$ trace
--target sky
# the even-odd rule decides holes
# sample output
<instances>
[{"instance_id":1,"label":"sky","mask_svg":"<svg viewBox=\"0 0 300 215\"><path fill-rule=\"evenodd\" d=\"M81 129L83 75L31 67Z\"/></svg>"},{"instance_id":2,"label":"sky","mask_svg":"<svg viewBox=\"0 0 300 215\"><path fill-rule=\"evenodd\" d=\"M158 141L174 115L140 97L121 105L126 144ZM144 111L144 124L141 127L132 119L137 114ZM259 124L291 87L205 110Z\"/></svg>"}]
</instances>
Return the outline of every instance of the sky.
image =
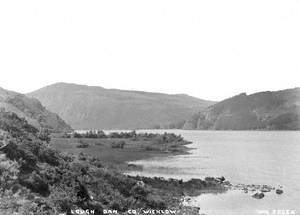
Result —
<instances>
[{"instance_id":1,"label":"sky","mask_svg":"<svg viewBox=\"0 0 300 215\"><path fill-rule=\"evenodd\" d=\"M237 0L181 1L173 0L129 1L119 0L100 1L56 0L47 1L41 0L25 0L0 1L0 87L22 93L26 93L56 82L67 82L112 88L169 93L184 93L200 98L218 101L243 92L250 93L269 90L278 90L300 86L300 0L253 0L249 1Z\"/></svg>"}]
</instances>

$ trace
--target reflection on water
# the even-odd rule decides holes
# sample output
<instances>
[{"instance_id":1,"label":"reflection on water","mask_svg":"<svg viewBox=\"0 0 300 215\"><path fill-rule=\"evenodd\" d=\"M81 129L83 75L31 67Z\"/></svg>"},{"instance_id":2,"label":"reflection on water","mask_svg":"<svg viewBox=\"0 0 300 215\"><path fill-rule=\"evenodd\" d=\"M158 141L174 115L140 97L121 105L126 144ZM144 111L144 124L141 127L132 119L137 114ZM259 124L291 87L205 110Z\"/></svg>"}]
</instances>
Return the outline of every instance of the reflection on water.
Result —
<instances>
[{"instance_id":1,"label":"reflection on water","mask_svg":"<svg viewBox=\"0 0 300 215\"><path fill-rule=\"evenodd\" d=\"M233 183L256 184L267 184L275 187L282 185L285 193L281 196L274 193L267 193L265 197L259 200L252 198L250 193L246 194L240 191L234 191L219 195L208 194L200 196L194 199L193 203L209 214L258 214L259 210L270 210L280 209L300 211L300 131L187 131L175 130L173 131L167 131L183 135L185 139L192 141L190 155L169 156L164 158L155 158L132 162L135 164L143 165L143 172L134 172L131 174L140 174L148 176L160 176L168 178L181 178L187 180L191 178L202 178L208 176L224 176Z\"/></svg>"}]
</instances>

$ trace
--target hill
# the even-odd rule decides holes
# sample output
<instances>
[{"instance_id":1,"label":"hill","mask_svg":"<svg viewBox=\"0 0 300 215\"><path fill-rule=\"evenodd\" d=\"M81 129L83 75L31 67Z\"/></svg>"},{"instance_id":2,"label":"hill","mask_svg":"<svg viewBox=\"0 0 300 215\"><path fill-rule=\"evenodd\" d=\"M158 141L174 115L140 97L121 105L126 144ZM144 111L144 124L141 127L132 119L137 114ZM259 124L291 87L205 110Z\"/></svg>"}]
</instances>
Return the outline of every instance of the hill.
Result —
<instances>
[{"instance_id":1,"label":"hill","mask_svg":"<svg viewBox=\"0 0 300 215\"><path fill-rule=\"evenodd\" d=\"M202 129L225 130L253 130L257 129L276 130L300 130L300 124L299 119L300 111L300 88L293 88L295 89L290 89L278 91L273 91L261 92L249 95L243 93L228 99L222 101L203 110L196 114L186 121L183 127L185 129Z\"/></svg>"},{"instance_id":2,"label":"hill","mask_svg":"<svg viewBox=\"0 0 300 215\"><path fill-rule=\"evenodd\" d=\"M207 107L214 102L204 100L181 94L174 95L136 91L121 90L115 89L106 89L101 87L97 87L63 83L58 83L43 88L28 94L28 96L36 98L48 109L56 113L75 129L89 129L93 128L102 129L127 129L152 128L155 126L180 121L185 119L192 114Z\"/></svg>"},{"instance_id":3,"label":"hill","mask_svg":"<svg viewBox=\"0 0 300 215\"><path fill-rule=\"evenodd\" d=\"M22 94L0 88L0 108L12 112L16 113L20 117L25 118L30 124L39 129L44 128L48 129L52 131L68 131L72 130L70 126L65 123L58 115L53 113L49 111L44 107L42 105L37 99L30 98Z\"/></svg>"}]
</instances>

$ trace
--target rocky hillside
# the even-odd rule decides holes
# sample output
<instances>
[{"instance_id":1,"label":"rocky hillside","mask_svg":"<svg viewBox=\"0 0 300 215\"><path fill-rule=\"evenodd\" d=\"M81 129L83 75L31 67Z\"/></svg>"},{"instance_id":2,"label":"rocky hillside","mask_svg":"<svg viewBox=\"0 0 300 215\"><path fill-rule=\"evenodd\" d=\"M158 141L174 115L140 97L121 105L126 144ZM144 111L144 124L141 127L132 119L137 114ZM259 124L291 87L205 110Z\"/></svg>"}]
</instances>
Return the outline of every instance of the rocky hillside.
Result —
<instances>
[{"instance_id":1,"label":"rocky hillside","mask_svg":"<svg viewBox=\"0 0 300 215\"><path fill-rule=\"evenodd\" d=\"M300 124L299 119L300 111L300 88L296 88L279 91L267 92L263 92L247 95L244 93L225 100L209 107L190 118L183 126L184 129L203 129L226 130L252 130L257 129L280 130L300 130Z\"/></svg>"},{"instance_id":2,"label":"rocky hillside","mask_svg":"<svg viewBox=\"0 0 300 215\"><path fill-rule=\"evenodd\" d=\"M30 124L39 129L42 128L46 128L52 131L68 131L72 130L70 126L65 123L58 115L53 113L49 111L44 107L41 104L37 99L26 97L28 96L11 91L6 90L0 87L0 109L16 113L20 117L25 118Z\"/></svg>"},{"instance_id":3,"label":"rocky hillside","mask_svg":"<svg viewBox=\"0 0 300 215\"><path fill-rule=\"evenodd\" d=\"M214 103L209 101L199 99L186 95L174 95L136 91L130 91L114 89L107 89L100 87L94 87L81 85L62 83L59 83L42 88L27 95L38 99L48 109L56 113L75 129L89 129L93 128L104 129L123 129L152 128L158 125L180 121L185 119L192 114L207 107Z\"/></svg>"}]
</instances>

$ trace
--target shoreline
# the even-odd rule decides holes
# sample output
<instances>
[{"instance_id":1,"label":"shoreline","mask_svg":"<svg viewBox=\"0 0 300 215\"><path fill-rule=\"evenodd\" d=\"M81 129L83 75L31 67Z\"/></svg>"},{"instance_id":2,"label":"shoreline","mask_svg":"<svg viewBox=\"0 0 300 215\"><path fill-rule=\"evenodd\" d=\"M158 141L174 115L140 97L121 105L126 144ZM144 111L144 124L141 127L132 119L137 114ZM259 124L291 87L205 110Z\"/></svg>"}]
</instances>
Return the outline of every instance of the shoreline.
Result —
<instances>
[{"instance_id":1,"label":"shoreline","mask_svg":"<svg viewBox=\"0 0 300 215\"><path fill-rule=\"evenodd\" d=\"M107 165L112 165L122 171L128 171L141 170L141 165L130 164L130 162L158 157L174 156L179 155L185 155L190 154L190 151L194 149L187 146L193 143L185 140L180 136L177 136L172 133L164 133L167 135L173 135L170 137L175 139L175 141L165 142L160 138L165 134L144 133L137 137L111 137L107 136L98 138L82 137L63 137L56 135L51 138L50 145L60 151L77 155L81 153L98 158ZM124 142L124 147L120 148L113 148L111 144ZM120 132L125 136L133 132ZM117 131L112 133L116 135ZM80 144L85 146L79 147ZM146 134L146 138L142 136Z\"/></svg>"},{"instance_id":2,"label":"shoreline","mask_svg":"<svg viewBox=\"0 0 300 215\"><path fill-rule=\"evenodd\" d=\"M89 156L92 155L98 155L101 161L110 168L115 169L130 178L140 182L151 186L155 191L157 195L164 199L168 206L172 205L174 207L178 206L190 207L191 210L199 210L198 206L190 205L190 201L196 196L208 194L217 194L224 193L231 190L238 190L243 193L248 194L250 198L262 199L270 192L277 192L274 187L266 185L255 185L239 184L233 185L223 177L218 178L208 177L204 179L192 179L185 181L179 179L158 177L152 176L147 177L137 174L129 174L129 172L143 172L143 165L132 164L129 162L148 159L159 157L163 157L190 154L193 148L188 147L192 142L182 140L182 142L177 142L172 148L176 150L164 150L171 148L168 146L173 146L171 141L167 147L162 143L164 147L157 147L157 143L153 143L154 136L146 140L142 137L138 138L106 138L67 138L62 140L61 138L56 139L54 138L52 143L54 144L58 142L65 146L61 148L67 149L74 153L84 153ZM111 149L110 145L116 141L125 141L125 148ZM77 144L82 144L86 143L87 146L83 148L76 148ZM148 144L155 147L148 151L144 144ZM171 197L164 193L171 193ZM109 155L109 159L105 159L108 157L103 154ZM188 188L194 188L193 192ZM101 154L97 154L100 150Z\"/></svg>"},{"instance_id":3,"label":"shoreline","mask_svg":"<svg viewBox=\"0 0 300 215\"><path fill-rule=\"evenodd\" d=\"M141 171L143 166L129 163L133 161L142 160L157 157L162 157L189 154L193 148L187 146L193 143L182 139L176 142L170 141L166 146L163 142L163 147L157 147L157 143L152 141L158 137L156 136L150 138L145 142L144 138L140 138L133 140L130 138L52 138L51 145L58 150L69 152L78 156L82 153L86 157L98 155L99 161L104 163L104 165L121 173L128 178L140 182L142 187L146 185L155 190L156 195L160 196L168 206L168 208L175 208L179 210L188 210L190 214L198 214L200 207L188 206L187 202L192 197L207 193L223 193L227 191L230 182L226 181L224 177L217 178L209 177L202 179L199 178L186 181L170 178L168 179L160 177L146 177L138 175L132 175L126 174L126 172L135 171ZM121 149L112 149L109 146L115 141L126 141L125 147ZM144 143L149 145L155 150L146 150L150 148L145 148ZM86 142L86 146L82 148L77 148L78 144L82 144ZM110 159L106 159L108 155Z\"/></svg>"}]
</instances>

